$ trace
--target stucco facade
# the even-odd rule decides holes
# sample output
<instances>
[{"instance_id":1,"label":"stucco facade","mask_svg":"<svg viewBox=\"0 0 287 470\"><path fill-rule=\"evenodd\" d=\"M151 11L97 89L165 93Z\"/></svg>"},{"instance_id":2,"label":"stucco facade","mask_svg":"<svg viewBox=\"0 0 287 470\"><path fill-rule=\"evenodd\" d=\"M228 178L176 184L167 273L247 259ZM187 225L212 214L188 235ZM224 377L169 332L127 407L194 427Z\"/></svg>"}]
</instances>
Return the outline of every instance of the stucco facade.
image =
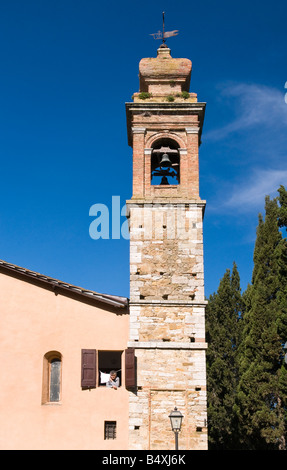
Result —
<instances>
[{"instance_id":1,"label":"stucco facade","mask_svg":"<svg viewBox=\"0 0 287 470\"><path fill-rule=\"evenodd\" d=\"M85 389L81 388L81 349L97 350L97 352L111 350L118 351L121 356L121 368L124 368L124 357L128 339L128 314L125 306L118 307L110 303L103 303L90 294L84 295L74 290L68 284L66 289L60 287L51 280L43 281L37 275L26 270L24 273L13 266L9 269L0 264L0 288L1 292L0 313L0 343L1 359L0 390L0 449L91 449L128 449L128 392L125 387L125 377L123 373L121 385L116 391L100 385L98 376L95 388ZM43 383L45 355L54 351L60 353L62 360L60 402L43 402ZM104 439L104 427L106 421L117 422L116 439Z\"/></svg>"}]
</instances>

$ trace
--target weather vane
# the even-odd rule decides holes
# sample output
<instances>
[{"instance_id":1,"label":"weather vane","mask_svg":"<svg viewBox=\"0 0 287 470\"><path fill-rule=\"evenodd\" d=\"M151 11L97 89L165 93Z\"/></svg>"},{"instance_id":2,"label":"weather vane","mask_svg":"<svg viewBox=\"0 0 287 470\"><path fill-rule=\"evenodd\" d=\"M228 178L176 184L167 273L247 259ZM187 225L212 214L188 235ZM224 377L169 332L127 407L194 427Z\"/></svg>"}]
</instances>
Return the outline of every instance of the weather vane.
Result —
<instances>
[{"instance_id":1,"label":"weather vane","mask_svg":"<svg viewBox=\"0 0 287 470\"><path fill-rule=\"evenodd\" d=\"M162 42L165 43L165 39L169 37L175 36L178 34L178 30L176 30L165 32L164 27L164 18L165 12L163 12L163 30L156 33L149 34L151 35L155 38L153 39L162 39Z\"/></svg>"}]
</instances>

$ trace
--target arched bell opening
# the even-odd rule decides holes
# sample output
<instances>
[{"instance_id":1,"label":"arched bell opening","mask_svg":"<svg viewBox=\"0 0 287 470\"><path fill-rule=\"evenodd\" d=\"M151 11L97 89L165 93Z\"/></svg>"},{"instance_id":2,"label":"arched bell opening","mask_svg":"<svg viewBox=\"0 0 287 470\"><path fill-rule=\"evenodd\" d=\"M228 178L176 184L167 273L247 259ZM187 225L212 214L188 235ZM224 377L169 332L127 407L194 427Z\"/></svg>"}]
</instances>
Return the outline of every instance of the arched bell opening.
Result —
<instances>
[{"instance_id":1,"label":"arched bell opening","mask_svg":"<svg viewBox=\"0 0 287 470\"><path fill-rule=\"evenodd\" d=\"M158 140L154 143L152 147L151 158L151 185L176 185L180 184L180 165L179 144L175 141L169 138L163 138Z\"/></svg>"}]
</instances>

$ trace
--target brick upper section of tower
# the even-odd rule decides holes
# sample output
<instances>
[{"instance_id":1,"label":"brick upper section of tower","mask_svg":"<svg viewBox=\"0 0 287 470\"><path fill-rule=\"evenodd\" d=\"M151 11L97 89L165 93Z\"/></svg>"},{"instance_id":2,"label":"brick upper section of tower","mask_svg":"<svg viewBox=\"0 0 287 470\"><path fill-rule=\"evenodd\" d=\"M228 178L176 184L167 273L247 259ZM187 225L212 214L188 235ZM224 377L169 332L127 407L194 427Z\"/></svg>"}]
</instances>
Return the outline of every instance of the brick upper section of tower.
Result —
<instances>
[{"instance_id":1,"label":"brick upper section of tower","mask_svg":"<svg viewBox=\"0 0 287 470\"><path fill-rule=\"evenodd\" d=\"M191 60L184 58L172 58L168 47L162 45L157 49L157 58L143 58L140 62L139 67L140 91L133 95L134 102L139 102L143 100L151 102L173 101L178 102L197 102L197 95L189 92L190 81L192 66Z\"/></svg>"}]
</instances>

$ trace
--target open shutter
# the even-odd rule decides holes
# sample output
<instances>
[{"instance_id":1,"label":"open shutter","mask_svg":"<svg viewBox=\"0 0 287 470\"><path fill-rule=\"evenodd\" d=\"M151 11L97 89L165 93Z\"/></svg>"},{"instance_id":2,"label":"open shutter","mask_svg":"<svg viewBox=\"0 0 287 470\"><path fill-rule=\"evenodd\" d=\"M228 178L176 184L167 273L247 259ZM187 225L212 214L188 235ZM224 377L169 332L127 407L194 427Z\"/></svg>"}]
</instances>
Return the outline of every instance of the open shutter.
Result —
<instances>
[{"instance_id":1,"label":"open shutter","mask_svg":"<svg viewBox=\"0 0 287 470\"><path fill-rule=\"evenodd\" d=\"M135 349L133 348L129 348L125 350L125 382L126 388L135 387L136 385L136 377L135 356Z\"/></svg>"},{"instance_id":2,"label":"open shutter","mask_svg":"<svg viewBox=\"0 0 287 470\"><path fill-rule=\"evenodd\" d=\"M92 349L82 349L82 361L81 380L81 384L82 388L95 388L96 386L97 370L97 359L96 350Z\"/></svg>"}]
</instances>

